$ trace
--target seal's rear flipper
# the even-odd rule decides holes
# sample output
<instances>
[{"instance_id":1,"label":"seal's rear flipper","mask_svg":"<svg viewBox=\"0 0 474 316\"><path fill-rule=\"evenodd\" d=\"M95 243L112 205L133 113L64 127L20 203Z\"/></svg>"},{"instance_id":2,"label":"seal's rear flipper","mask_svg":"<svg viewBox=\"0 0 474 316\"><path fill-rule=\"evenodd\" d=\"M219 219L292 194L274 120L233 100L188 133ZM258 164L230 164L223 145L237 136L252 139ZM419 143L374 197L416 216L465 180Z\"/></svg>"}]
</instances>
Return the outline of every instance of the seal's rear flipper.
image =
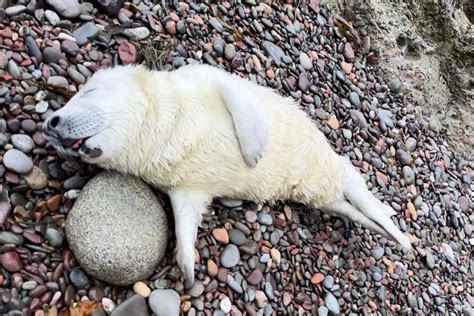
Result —
<instances>
[{"instance_id":1,"label":"seal's rear flipper","mask_svg":"<svg viewBox=\"0 0 474 316\"><path fill-rule=\"evenodd\" d=\"M377 231L383 230L382 234L395 240L399 243L406 249L411 249L411 244L407 236L405 236L389 217L395 214L395 212L392 208L387 205L385 205L375 198L369 191L361 175L354 168L349 168L348 171L347 178L343 186L343 193L345 197L359 214L356 218L366 217L365 221L372 224L367 225L367 227ZM379 228L375 228L373 224L377 225Z\"/></svg>"}]
</instances>

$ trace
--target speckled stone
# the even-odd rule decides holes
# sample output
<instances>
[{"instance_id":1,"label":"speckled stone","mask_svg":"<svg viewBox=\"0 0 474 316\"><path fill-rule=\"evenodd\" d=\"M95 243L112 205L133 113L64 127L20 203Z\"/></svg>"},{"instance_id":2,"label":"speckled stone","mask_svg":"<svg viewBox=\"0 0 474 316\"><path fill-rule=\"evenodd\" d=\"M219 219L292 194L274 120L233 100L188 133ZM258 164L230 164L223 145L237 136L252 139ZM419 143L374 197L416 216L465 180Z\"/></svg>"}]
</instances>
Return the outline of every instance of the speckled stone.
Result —
<instances>
[{"instance_id":1,"label":"speckled stone","mask_svg":"<svg viewBox=\"0 0 474 316\"><path fill-rule=\"evenodd\" d=\"M156 266L162 259L166 250L168 235L168 225L166 216L156 197L145 183L135 178L112 172L104 172L89 181L78 198L68 216L66 224L66 235L69 241L71 248L81 265L90 275L113 284L124 285L144 279L152 274Z\"/></svg>"}]
</instances>

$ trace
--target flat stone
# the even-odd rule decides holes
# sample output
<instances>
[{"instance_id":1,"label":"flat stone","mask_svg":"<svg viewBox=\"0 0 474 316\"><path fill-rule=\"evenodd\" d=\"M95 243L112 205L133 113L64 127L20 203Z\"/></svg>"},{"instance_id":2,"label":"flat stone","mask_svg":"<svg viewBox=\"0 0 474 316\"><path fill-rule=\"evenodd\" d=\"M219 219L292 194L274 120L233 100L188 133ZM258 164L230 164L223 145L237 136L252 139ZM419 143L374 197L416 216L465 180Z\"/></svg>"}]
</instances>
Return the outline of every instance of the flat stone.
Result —
<instances>
[{"instance_id":1,"label":"flat stone","mask_svg":"<svg viewBox=\"0 0 474 316\"><path fill-rule=\"evenodd\" d=\"M26 6L22 5L13 5L15 6L11 6L5 9L5 12L7 16L12 16L19 15L25 12L26 10Z\"/></svg>"},{"instance_id":2,"label":"flat stone","mask_svg":"<svg viewBox=\"0 0 474 316\"><path fill-rule=\"evenodd\" d=\"M145 299L141 296L136 294L126 300L121 304L119 305L112 311L111 316L128 316L132 315L137 316L149 316L147 305Z\"/></svg>"},{"instance_id":3,"label":"flat stone","mask_svg":"<svg viewBox=\"0 0 474 316\"><path fill-rule=\"evenodd\" d=\"M104 172L89 181L82 191L68 215L65 227L70 246L81 266L90 275L110 283L120 285L127 285L146 278L152 274L156 266L162 259L166 250L168 235L168 226L165 214L156 197L147 185L137 178L126 176L113 172Z\"/></svg>"},{"instance_id":4,"label":"flat stone","mask_svg":"<svg viewBox=\"0 0 474 316\"><path fill-rule=\"evenodd\" d=\"M34 166L30 173L24 175L24 178L30 188L34 190L40 190L44 189L47 185L48 184L48 180L46 174L38 167Z\"/></svg>"},{"instance_id":5,"label":"flat stone","mask_svg":"<svg viewBox=\"0 0 474 316\"><path fill-rule=\"evenodd\" d=\"M51 247L57 248L61 247L64 241L65 237L65 236L62 230L60 230L53 228L48 228L46 234L46 239Z\"/></svg>"},{"instance_id":6,"label":"flat stone","mask_svg":"<svg viewBox=\"0 0 474 316\"><path fill-rule=\"evenodd\" d=\"M252 285L256 285L260 284L263 280L263 275L259 268L255 269L247 276L247 282Z\"/></svg>"},{"instance_id":7,"label":"flat stone","mask_svg":"<svg viewBox=\"0 0 474 316\"><path fill-rule=\"evenodd\" d=\"M329 311L337 315L341 314L340 313L340 307L339 303L337 299L331 292L327 292L324 299L325 300L325 304Z\"/></svg>"},{"instance_id":8,"label":"flat stone","mask_svg":"<svg viewBox=\"0 0 474 316\"><path fill-rule=\"evenodd\" d=\"M400 80L398 79L393 79L389 84L389 88L392 92L396 93L400 92L402 85Z\"/></svg>"},{"instance_id":9,"label":"flat stone","mask_svg":"<svg viewBox=\"0 0 474 316\"><path fill-rule=\"evenodd\" d=\"M132 28L124 30L122 34L127 37L133 40L141 40L147 38L150 34L150 32L148 28L146 27L139 27L135 28Z\"/></svg>"},{"instance_id":10,"label":"flat stone","mask_svg":"<svg viewBox=\"0 0 474 316\"><path fill-rule=\"evenodd\" d=\"M124 2L124 0L96 0L96 1L100 6L101 9L111 17L117 16Z\"/></svg>"},{"instance_id":11,"label":"flat stone","mask_svg":"<svg viewBox=\"0 0 474 316\"><path fill-rule=\"evenodd\" d=\"M392 128L394 127L394 123L392 117L392 112L387 110L381 109L378 110L378 115L380 119L384 122L387 127Z\"/></svg>"},{"instance_id":12,"label":"flat stone","mask_svg":"<svg viewBox=\"0 0 474 316\"><path fill-rule=\"evenodd\" d=\"M18 149L27 154L28 153L32 151L35 146L34 142L31 138L30 136L23 134L14 134L16 135L12 135L11 139L14 146Z\"/></svg>"},{"instance_id":13,"label":"flat stone","mask_svg":"<svg viewBox=\"0 0 474 316\"><path fill-rule=\"evenodd\" d=\"M306 53L302 52L299 56L299 60L301 65L306 71L310 71L313 67L312 61Z\"/></svg>"},{"instance_id":14,"label":"flat stone","mask_svg":"<svg viewBox=\"0 0 474 316\"><path fill-rule=\"evenodd\" d=\"M244 245L247 241L247 240L244 233L241 231L237 229L232 229L229 233L229 237L231 242L236 245L239 246Z\"/></svg>"},{"instance_id":15,"label":"flat stone","mask_svg":"<svg viewBox=\"0 0 474 316\"><path fill-rule=\"evenodd\" d=\"M399 149L396 152L396 157L399 162L403 165L411 165L412 159L411 155L407 152L405 150Z\"/></svg>"},{"instance_id":16,"label":"flat stone","mask_svg":"<svg viewBox=\"0 0 474 316\"><path fill-rule=\"evenodd\" d=\"M408 185L414 184L415 182L415 175L413 169L409 166L404 166L402 169L402 173L403 177Z\"/></svg>"},{"instance_id":17,"label":"flat stone","mask_svg":"<svg viewBox=\"0 0 474 316\"><path fill-rule=\"evenodd\" d=\"M72 33L78 45L81 46L94 39L99 35L99 30L96 25L92 22L87 22L82 25Z\"/></svg>"},{"instance_id":18,"label":"flat stone","mask_svg":"<svg viewBox=\"0 0 474 316\"><path fill-rule=\"evenodd\" d=\"M17 252L15 251L11 251L0 254L1 264L5 270L12 273L20 271L22 269L23 265L21 258Z\"/></svg>"},{"instance_id":19,"label":"flat stone","mask_svg":"<svg viewBox=\"0 0 474 316\"><path fill-rule=\"evenodd\" d=\"M24 240L23 236L16 234L12 232L6 231L0 231L0 244L11 244L18 245L18 246L23 244Z\"/></svg>"},{"instance_id":20,"label":"flat stone","mask_svg":"<svg viewBox=\"0 0 474 316\"><path fill-rule=\"evenodd\" d=\"M271 215L262 213L259 213L257 218L258 222L263 225L271 225L273 223L273 219L272 219Z\"/></svg>"},{"instance_id":21,"label":"flat stone","mask_svg":"<svg viewBox=\"0 0 474 316\"><path fill-rule=\"evenodd\" d=\"M47 3L54 8L57 13L64 17L69 18L74 18L80 15L82 10L78 0L46 0L46 4Z\"/></svg>"},{"instance_id":22,"label":"flat stone","mask_svg":"<svg viewBox=\"0 0 474 316\"><path fill-rule=\"evenodd\" d=\"M5 167L20 174L27 173L33 169L33 163L29 157L19 150L15 149L9 149L5 154L3 158L3 163Z\"/></svg>"},{"instance_id":23,"label":"flat stone","mask_svg":"<svg viewBox=\"0 0 474 316\"><path fill-rule=\"evenodd\" d=\"M280 64L281 66L282 60L285 55L284 51L278 46L268 41L263 41L261 45L263 50L274 60L278 67Z\"/></svg>"},{"instance_id":24,"label":"flat stone","mask_svg":"<svg viewBox=\"0 0 474 316\"><path fill-rule=\"evenodd\" d=\"M133 286L133 290L135 293L140 295L145 298L149 296L151 292L151 290L144 282L138 281L140 282L136 282Z\"/></svg>"},{"instance_id":25,"label":"flat stone","mask_svg":"<svg viewBox=\"0 0 474 316\"><path fill-rule=\"evenodd\" d=\"M86 274L82 269L78 268L75 269L70 272L69 277L69 278L71 282L75 287L79 289L86 288L89 284L89 279Z\"/></svg>"},{"instance_id":26,"label":"flat stone","mask_svg":"<svg viewBox=\"0 0 474 316\"><path fill-rule=\"evenodd\" d=\"M61 86L64 87L68 87L69 83L68 83L67 79L61 76L52 76L48 78L47 83L51 85Z\"/></svg>"},{"instance_id":27,"label":"flat stone","mask_svg":"<svg viewBox=\"0 0 474 316\"><path fill-rule=\"evenodd\" d=\"M59 23L60 19L60 18L56 12L50 10L46 10L45 12L45 16L48 21L52 26L56 26Z\"/></svg>"},{"instance_id":28,"label":"flat stone","mask_svg":"<svg viewBox=\"0 0 474 316\"><path fill-rule=\"evenodd\" d=\"M60 52L60 51L55 49L52 47L45 47L43 51L43 57L45 62L48 63L58 63L58 61L62 59L66 59L65 55Z\"/></svg>"},{"instance_id":29,"label":"flat stone","mask_svg":"<svg viewBox=\"0 0 474 316\"><path fill-rule=\"evenodd\" d=\"M170 289L163 290L154 290L150 295L148 301L150 307L153 312L158 316L178 316L180 312L180 306L181 302L179 294L175 291Z\"/></svg>"},{"instance_id":30,"label":"flat stone","mask_svg":"<svg viewBox=\"0 0 474 316\"><path fill-rule=\"evenodd\" d=\"M197 279L189 290L188 288L187 294L191 296L192 297L198 297L202 295L204 291L204 285L202 281L198 280Z\"/></svg>"},{"instance_id":31,"label":"flat stone","mask_svg":"<svg viewBox=\"0 0 474 316\"><path fill-rule=\"evenodd\" d=\"M6 220L11 214L12 207L10 203L6 202L0 202L0 226L3 226Z\"/></svg>"},{"instance_id":32,"label":"flat stone","mask_svg":"<svg viewBox=\"0 0 474 316\"><path fill-rule=\"evenodd\" d=\"M236 245L230 244L225 247L220 256L220 261L221 265L227 268L231 268L235 266L239 263L240 259L240 255L239 250Z\"/></svg>"},{"instance_id":33,"label":"flat stone","mask_svg":"<svg viewBox=\"0 0 474 316\"><path fill-rule=\"evenodd\" d=\"M353 105L358 109L361 107L361 102L358 94L354 92L350 92L352 93L349 93L349 100L352 104Z\"/></svg>"},{"instance_id":34,"label":"flat stone","mask_svg":"<svg viewBox=\"0 0 474 316\"><path fill-rule=\"evenodd\" d=\"M72 67L68 67L67 69L67 73L68 75L75 83L80 84L84 84L86 81L86 77Z\"/></svg>"},{"instance_id":35,"label":"flat stone","mask_svg":"<svg viewBox=\"0 0 474 316\"><path fill-rule=\"evenodd\" d=\"M224 228L214 228L212 232L213 237L220 243L225 245L229 243L229 236L227 230Z\"/></svg>"},{"instance_id":36,"label":"flat stone","mask_svg":"<svg viewBox=\"0 0 474 316\"><path fill-rule=\"evenodd\" d=\"M75 56L76 56L80 49L80 48L75 41L69 40L63 40L61 44L61 49L67 54L74 57Z\"/></svg>"},{"instance_id":37,"label":"flat stone","mask_svg":"<svg viewBox=\"0 0 474 316\"><path fill-rule=\"evenodd\" d=\"M379 246L375 246L371 251L371 253L372 257L376 260L380 260L383 256L385 252L384 248L383 248Z\"/></svg>"},{"instance_id":38,"label":"flat stone","mask_svg":"<svg viewBox=\"0 0 474 316\"><path fill-rule=\"evenodd\" d=\"M123 65L127 65L132 64L136 62L137 55L137 51L135 46L127 41L125 39L119 46L118 51L120 59L121 60Z\"/></svg>"},{"instance_id":39,"label":"flat stone","mask_svg":"<svg viewBox=\"0 0 474 316\"><path fill-rule=\"evenodd\" d=\"M235 57L236 53L236 49L234 45L232 44L227 44L224 49L224 55L225 59L230 60L231 60Z\"/></svg>"},{"instance_id":40,"label":"flat stone","mask_svg":"<svg viewBox=\"0 0 474 316\"><path fill-rule=\"evenodd\" d=\"M350 43L346 43L344 47L343 55L344 55L346 62L351 63L353 63L355 60L355 54L351 44Z\"/></svg>"}]
</instances>

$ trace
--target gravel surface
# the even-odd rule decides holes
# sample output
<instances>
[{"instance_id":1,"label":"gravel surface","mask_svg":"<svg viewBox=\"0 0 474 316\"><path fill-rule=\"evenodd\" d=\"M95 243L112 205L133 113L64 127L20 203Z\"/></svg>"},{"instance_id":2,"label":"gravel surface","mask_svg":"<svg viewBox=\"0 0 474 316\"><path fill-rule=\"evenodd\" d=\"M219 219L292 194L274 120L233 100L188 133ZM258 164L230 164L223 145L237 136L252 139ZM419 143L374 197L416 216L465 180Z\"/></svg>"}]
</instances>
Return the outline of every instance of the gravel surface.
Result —
<instances>
[{"instance_id":1,"label":"gravel surface","mask_svg":"<svg viewBox=\"0 0 474 316\"><path fill-rule=\"evenodd\" d=\"M441 135L430 134L415 118L415 104L399 92L400 82L385 83L373 73L377 59L367 46L363 55L348 39L347 31L335 26L330 13L315 0L294 3L251 0L223 2L169 2L101 0L96 4L72 1L21 1L0 11L0 103L3 109L0 124L1 165L0 220L0 315L56 315L67 310L73 313L127 315L132 311L143 316L165 303L162 309L175 313L178 308L187 315L291 315L364 314L471 315L474 304L472 247L474 243L472 201L472 164L455 157ZM115 287L88 276L80 267L64 237L64 222L79 191L100 170L76 161L64 161L48 146L40 131L41 123L58 108L100 67L141 62L168 70L192 63L206 63L224 68L297 99L339 153L346 155L360 168L374 194L398 211L395 220L402 230L410 234L414 244L413 252L403 253L395 250L395 244L362 228L299 205L278 203L272 206L237 201L215 202L200 231L196 245L196 284L185 291L181 274L174 257L174 237L170 242L165 258L151 277L129 287ZM45 82L62 87L51 90L34 82ZM156 192L170 215L167 198ZM167 42L171 52L163 48Z\"/></svg>"}]
</instances>

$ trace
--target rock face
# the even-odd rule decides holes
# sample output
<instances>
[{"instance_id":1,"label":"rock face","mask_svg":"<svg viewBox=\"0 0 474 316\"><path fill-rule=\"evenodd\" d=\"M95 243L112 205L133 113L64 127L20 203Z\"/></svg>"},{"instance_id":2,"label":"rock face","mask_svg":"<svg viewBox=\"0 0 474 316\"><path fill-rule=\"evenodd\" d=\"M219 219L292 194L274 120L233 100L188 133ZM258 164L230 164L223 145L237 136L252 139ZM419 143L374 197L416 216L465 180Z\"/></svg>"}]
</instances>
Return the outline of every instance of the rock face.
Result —
<instances>
[{"instance_id":1,"label":"rock face","mask_svg":"<svg viewBox=\"0 0 474 316\"><path fill-rule=\"evenodd\" d=\"M66 223L66 235L69 241L71 248L80 264L90 275L113 284L126 285L150 276L156 266L162 259L166 250L168 238L168 225L166 215L154 194L146 184L137 178L126 176L113 172L105 172L100 174L87 183L69 214Z\"/></svg>"},{"instance_id":2,"label":"rock face","mask_svg":"<svg viewBox=\"0 0 474 316\"><path fill-rule=\"evenodd\" d=\"M361 1L355 7L352 1L322 0L321 3L327 5L355 26L361 40L361 46L358 52L363 54L374 54L376 69L393 91L406 93L420 105L419 118L434 131L444 131L450 143L458 154L469 160L474 156L474 146L472 146L472 136L474 132L474 123L471 118L474 95L472 84L474 75L474 48L466 43L473 43L474 37L472 26L474 19L473 0L431 1L379 1L375 0Z\"/></svg>"}]
</instances>

